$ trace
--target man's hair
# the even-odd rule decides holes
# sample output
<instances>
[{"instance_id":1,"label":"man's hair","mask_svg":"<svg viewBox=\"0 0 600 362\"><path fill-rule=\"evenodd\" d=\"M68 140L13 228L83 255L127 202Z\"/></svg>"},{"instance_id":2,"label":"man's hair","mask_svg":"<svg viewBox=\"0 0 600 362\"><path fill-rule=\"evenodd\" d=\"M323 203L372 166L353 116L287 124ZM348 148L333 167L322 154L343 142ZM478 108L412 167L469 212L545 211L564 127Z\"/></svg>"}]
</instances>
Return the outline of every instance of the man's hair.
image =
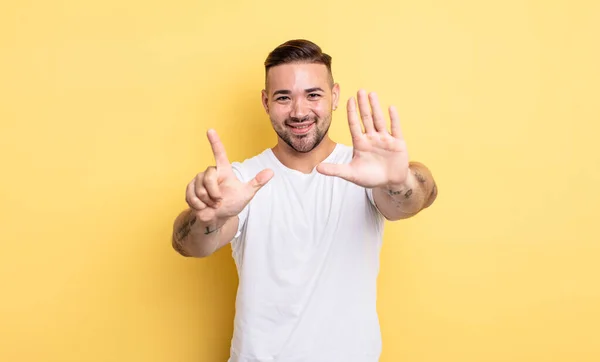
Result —
<instances>
[{"instance_id":1,"label":"man's hair","mask_svg":"<svg viewBox=\"0 0 600 362\"><path fill-rule=\"evenodd\" d=\"M264 63L265 69L265 82L269 69L272 67L283 64L296 63L316 63L326 65L329 75L330 85L333 85L333 78L331 68L331 64L332 60L331 56L323 52L321 48L316 44L310 41L303 39L293 39L295 40L290 40L280 45L270 52Z\"/></svg>"}]
</instances>

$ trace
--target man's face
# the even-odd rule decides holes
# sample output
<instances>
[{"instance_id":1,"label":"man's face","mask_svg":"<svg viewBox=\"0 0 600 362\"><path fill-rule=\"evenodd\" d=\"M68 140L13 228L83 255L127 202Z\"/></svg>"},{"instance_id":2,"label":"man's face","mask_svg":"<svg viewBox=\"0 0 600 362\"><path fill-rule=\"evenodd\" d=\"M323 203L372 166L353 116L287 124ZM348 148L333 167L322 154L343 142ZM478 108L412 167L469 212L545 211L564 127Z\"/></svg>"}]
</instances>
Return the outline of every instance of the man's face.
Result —
<instances>
[{"instance_id":1,"label":"man's face","mask_svg":"<svg viewBox=\"0 0 600 362\"><path fill-rule=\"evenodd\" d=\"M262 93L263 105L269 116L274 129L280 138L296 151L304 153L311 151L320 143L327 133L331 122L332 109L337 106L339 91L339 85L331 86L329 73L325 65L318 64L294 63L280 65L270 68L267 77L267 88Z\"/></svg>"}]
</instances>

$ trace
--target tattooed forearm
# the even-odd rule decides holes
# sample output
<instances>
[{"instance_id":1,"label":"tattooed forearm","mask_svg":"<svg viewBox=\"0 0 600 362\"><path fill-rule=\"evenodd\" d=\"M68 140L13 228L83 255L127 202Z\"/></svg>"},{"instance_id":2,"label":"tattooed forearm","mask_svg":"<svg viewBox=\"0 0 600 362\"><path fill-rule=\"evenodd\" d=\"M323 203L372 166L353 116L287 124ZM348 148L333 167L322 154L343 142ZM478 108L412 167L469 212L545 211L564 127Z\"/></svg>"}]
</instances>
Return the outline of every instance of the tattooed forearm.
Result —
<instances>
[{"instance_id":1,"label":"tattooed forearm","mask_svg":"<svg viewBox=\"0 0 600 362\"><path fill-rule=\"evenodd\" d=\"M388 194L390 197L391 202L398 208L402 208L405 203L409 201L409 200L413 194L413 190L414 189L410 188L407 190L398 190L388 189Z\"/></svg>"},{"instance_id":2,"label":"tattooed forearm","mask_svg":"<svg viewBox=\"0 0 600 362\"><path fill-rule=\"evenodd\" d=\"M232 217L225 219L214 218L210 220L203 220L203 215L192 209L188 208L180 213L176 218L174 222L172 234L172 246L178 253L184 256L203 257L209 256L221 247L234 238L235 232L238 225L238 217Z\"/></svg>"},{"instance_id":3,"label":"tattooed forearm","mask_svg":"<svg viewBox=\"0 0 600 362\"><path fill-rule=\"evenodd\" d=\"M184 242L191 231L192 227L196 221L195 215L191 215L190 218L185 221L180 227L175 230L174 235L172 242L173 248L179 253L184 256L191 256L186 250L184 246Z\"/></svg>"},{"instance_id":4,"label":"tattooed forearm","mask_svg":"<svg viewBox=\"0 0 600 362\"><path fill-rule=\"evenodd\" d=\"M180 241L184 240L189 234L191 231L192 227L195 223L196 221L196 217L192 215L190 219L183 223L183 224L177 231L176 235L176 239Z\"/></svg>"},{"instance_id":5,"label":"tattooed forearm","mask_svg":"<svg viewBox=\"0 0 600 362\"><path fill-rule=\"evenodd\" d=\"M405 199L406 199L410 198L413 192L413 190L411 189L406 190L408 191L398 190L388 189L388 194L393 197L395 196L399 196L403 195Z\"/></svg>"},{"instance_id":6,"label":"tattooed forearm","mask_svg":"<svg viewBox=\"0 0 600 362\"><path fill-rule=\"evenodd\" d=\"M416 169L413 173L417 181L422 184L426 183L426 178L417 170Z\"/></svg>"},{"instance_id":7,"label":"tattooed forearm","mask_svg":"<svg viewBox=\"0 0 600 362\"><path fill-rule=\"evenodd\" d=\"M437 186L435 180L432 178L428 179L424 176L422 174L417 168L413 173L415 178L424 189L424 193L428 195L427 196L423 208L429 207L435 199L437 195Z\"/></svg>"},{"instance_id":8,"label":"tattooed forearm","mask_svg":"<svg viewBox=\"0 0 600 362\"><path fill-rule=\"evenodd\" d=\"M384 187L377 188L372 191L375 198L375 202L380 211L390 220L397 220L411 217L415 215L425 208L429 207L434 201L437 195L437 189L435 182L431 173L426 166L418 162L411 162L409 165L409 174L406 180L401 184L391 184Z\"/></svg>"}]
</instances>

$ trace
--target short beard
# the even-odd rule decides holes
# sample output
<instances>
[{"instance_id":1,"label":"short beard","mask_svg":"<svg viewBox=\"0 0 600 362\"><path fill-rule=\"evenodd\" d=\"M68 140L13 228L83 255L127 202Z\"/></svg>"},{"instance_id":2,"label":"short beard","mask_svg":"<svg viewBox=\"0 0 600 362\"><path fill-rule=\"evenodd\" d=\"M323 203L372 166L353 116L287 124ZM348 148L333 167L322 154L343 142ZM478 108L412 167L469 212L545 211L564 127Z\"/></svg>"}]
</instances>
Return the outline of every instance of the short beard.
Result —
<instances>
[{"instance_id":1,"label":"short beard","mask_svg":"<svg viewBox=\"0 0 600 362\"><path fill-rule=\"evenodd\" d=\"M331 122L331 115L330 115L322 120L318 119L314 119L315 134L296 136L287 131L285 127L289 124L291 124L302 121L299 120L286 119L283 125L283 129L274 128L279 137L294 150L300 153L306 153L310 152L320 144L328 132ZM308 142L302 142L301 145L294 145L293 140L303 140L308 137L313 137L313 139ZM320 129L317 127L321 124L326 124L326 129ZM275 125L275 124L272 120L272 124Z\"/></svg>"}]
</instances>

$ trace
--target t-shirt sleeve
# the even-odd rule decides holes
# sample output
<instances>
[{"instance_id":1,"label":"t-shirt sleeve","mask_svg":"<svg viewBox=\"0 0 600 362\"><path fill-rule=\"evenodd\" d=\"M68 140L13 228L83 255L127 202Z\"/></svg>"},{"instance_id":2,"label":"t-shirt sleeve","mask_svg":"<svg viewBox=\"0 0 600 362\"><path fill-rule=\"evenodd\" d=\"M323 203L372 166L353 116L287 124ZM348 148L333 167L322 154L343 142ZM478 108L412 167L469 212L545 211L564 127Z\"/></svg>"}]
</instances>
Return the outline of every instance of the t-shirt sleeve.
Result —
<instances>
[{"instance_id":1,"label":"t-shirt sleeve","mask_svg":"<svg viewBox=\"0 0 600 362\"><path fill-rule=\"evenodd\" d=\"M366 188L366 193L369 200L374 209L377 211L380 216L384 216L383 215L377 206L374 199L373 193L373 189L371 188Z\"/></svg>"}]
</instances>

